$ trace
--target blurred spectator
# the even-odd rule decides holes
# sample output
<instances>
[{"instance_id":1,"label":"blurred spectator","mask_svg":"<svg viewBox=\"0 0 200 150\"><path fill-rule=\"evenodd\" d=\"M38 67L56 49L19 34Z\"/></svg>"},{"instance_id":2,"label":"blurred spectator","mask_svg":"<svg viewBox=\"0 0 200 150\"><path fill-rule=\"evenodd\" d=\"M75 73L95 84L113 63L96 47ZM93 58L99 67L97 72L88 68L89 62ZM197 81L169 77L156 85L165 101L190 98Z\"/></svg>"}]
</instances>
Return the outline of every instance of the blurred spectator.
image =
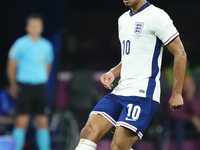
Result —
<instances>
[{"instance_id":1,"label":"blurred spectator","mask_svg":"<svg viewBox=\"0 0 200 150\"><path fill-rule=\"evenodd\" d=\"M14 116L16 108L16 103L9 95L7 91L7 89L0 89L0 149L7 150L14 150L15 143L14 145L14 139L10 134L14 125Z\"/></svg>"},{"instance_id":2,"label":"blurred spectator","mask_svg":"<svg viewBox=\"0 0 200 150\"><path fill-rule=\"evenodd\" d=\"M199 110L200 102L200 92L198 92L198 93L194 98L192 104L192 109L195 115L192 117L192 123L193 123L195 127L197 132L200 134L200 108Z\"/></svg>"},{"instance_id":3,"label":"blurred spectator","mask_svg":"<svg viewBox=\"0 0 200 150\"><path fill-rule=\"evenodd\" d=\"M196 86L190 70L188 69L186 69L186 74L183 87L183 93L184 103L183 107L175 112L168 110L168 112L170 119L170 124L173 125L174 130L173 131L176 143L176 149L179 150L183 150L183 144L185 137L186 125L189 125L189 127L195 127L196 131L200 133L200 112L199 110L195 111L195 106L200 106L200 92L196 91ZM173 78L170 77L173 75L173 68L170 68L170 67L165 70L169 84L173 82ZM194 131L193 129L192 133Z\"/></svg>"},{"instance_id":4,"label":"blurred spectator","mask_svg":"<svg viewBox=\"0 0 200 150\"><path fill-rule=\"evenodd\" d=\"M53 60L53 50L52 46L49 41L42 37L41 36L43 29L43 22L42 17L38 14L31 14L27 19L27 23L26 30L28 34L16 40L14 44L13 44L9 53L8 68L8 74L10 85L9 91L13 98L16 98L18 104L16 122L16 126L13 131L13 136L15 140L16 144L15 150L22 150L24 144L27 125L29 121L29 113L34 113L35 117L37 131L36 132L36 140L39 150L50 150L50 138L48 129L47 106L46 89L46 85L51 68L51 64Z\"/></svg>"},{"instance_id":5,"label":"blurred spectator","mask_svg":"<svg viewBox=\"0 0 200 150\"><path fill-rule=\"evenodd\" d=\"M7 89L0 89L0 135L2 135L9 134L11 131L14 124L14 117L16 109L17 106L15 101L10 97L7 91Z\"/></svg>"},{"instance_id":6,"label":"blurred spectator","mask_svg":"<svg viewBox=\"0 0 200 150\"><path fill-rule=\"evenodd\" d=\"M88 117L89 112L102 97L102 95L97 89L95 86L94 82L92 79L92 75L90 71L86 70L76 70L74 73L73 77L69 85L70 106L70 107L78 123L79 127L79 129L81 129L83 128Z\"/></svg>"}]
</instances>

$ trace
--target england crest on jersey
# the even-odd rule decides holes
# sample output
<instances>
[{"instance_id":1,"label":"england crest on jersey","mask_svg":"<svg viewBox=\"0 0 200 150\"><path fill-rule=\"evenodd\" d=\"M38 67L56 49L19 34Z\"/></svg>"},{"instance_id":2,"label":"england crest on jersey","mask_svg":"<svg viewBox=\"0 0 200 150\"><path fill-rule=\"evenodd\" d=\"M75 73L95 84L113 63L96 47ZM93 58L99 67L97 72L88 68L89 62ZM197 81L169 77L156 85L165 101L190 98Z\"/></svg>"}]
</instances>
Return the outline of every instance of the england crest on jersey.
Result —
<instances>
[{"instance_id":1,"label":"england crest on jersey","mask_svg":"<svg viewBox=\"0 0 200 150\"><path fill-rule=\"evenodd\" d=\"M136 22L135 25L135 34L140 34L142 31L144 26L144 22Z\"/></svg>"}]
</instances>

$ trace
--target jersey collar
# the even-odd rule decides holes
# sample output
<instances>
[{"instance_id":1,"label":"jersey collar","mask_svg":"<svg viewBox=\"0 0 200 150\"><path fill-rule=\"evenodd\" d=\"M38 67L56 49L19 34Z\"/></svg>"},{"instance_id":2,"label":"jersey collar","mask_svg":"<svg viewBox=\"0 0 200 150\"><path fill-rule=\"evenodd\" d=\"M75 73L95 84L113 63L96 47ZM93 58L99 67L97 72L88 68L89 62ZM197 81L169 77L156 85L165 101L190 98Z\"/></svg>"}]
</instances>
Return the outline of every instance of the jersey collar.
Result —
<instances>
[{"instance_id":1,"label":"jersey collar","mask_svg":"<svg viewBox=\"0 0 200 150\"><path fill-rule=\"evenodd\" d=\"M33 41L31 38L29 34L27 34L28 37L31 43L35 44L40 42L41 38L40 36L39 38L37 41Z\"/></svg>"},{"instance_id":2,"label":"jersey collar","mask_svg":"<svg viewBox=\"0 0 200 150\"><path fill-rule=\"evenodd\" d=\"M130 17L131 17L140 12L146 8L151 5L150 2L148 2L142 6L135 14L132 14L131 8L130 10L130 14L129 12Z\"/></svg>"}]
</instances>

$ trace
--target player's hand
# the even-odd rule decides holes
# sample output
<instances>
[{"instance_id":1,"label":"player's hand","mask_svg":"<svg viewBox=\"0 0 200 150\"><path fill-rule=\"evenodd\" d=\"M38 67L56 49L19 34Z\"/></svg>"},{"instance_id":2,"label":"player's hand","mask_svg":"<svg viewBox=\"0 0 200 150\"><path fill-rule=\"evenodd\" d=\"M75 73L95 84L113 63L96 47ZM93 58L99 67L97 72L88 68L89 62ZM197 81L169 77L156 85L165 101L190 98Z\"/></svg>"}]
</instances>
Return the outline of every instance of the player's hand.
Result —
<instances>
[{"instance_id":1,"label":"player's hand","mask_svg":"<svg viewBox=\"0 0 200 150\"><path fill-rule=\"evenodd\" d=\"M174 110L182 107L184 103L183 100L182 95L180 94L173 94L170 99L169 103L170 107L170 108L173 112Z\"/></svg>"},{"instance_id":2,"label":"player's hand","mask_svg":"<svg viewBox=\"0 0 200 150\"><path fill-rule=\"evenodd\" d=\"M9 95L14 99L17 99L17 86L10 86L8 90Z\"/></svg>"},{"instance_id":3,"label":"player's hand","mask_svg":"<svg viewBox=\"0 0 200 150\"><path fill-rule=\"evenodd\" d=\"M115 78L112 72L110 70L109 72L105 73L100 79L102 83L106 89L110 89L111 90L113 86L112 82L113 82Z\"/></svg>"}]
</instances>

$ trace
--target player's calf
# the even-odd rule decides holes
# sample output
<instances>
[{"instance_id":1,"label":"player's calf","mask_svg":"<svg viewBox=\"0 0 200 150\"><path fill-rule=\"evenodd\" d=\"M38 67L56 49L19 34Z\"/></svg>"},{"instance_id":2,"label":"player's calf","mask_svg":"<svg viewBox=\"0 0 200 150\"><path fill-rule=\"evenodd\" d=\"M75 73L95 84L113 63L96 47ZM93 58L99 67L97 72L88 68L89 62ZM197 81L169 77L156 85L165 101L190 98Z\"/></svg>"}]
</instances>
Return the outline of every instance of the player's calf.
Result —
<instances>
[{"instance_id":1,"label":"player's calf","mask_svg":"<svg viewBox=\"0 0 200 150\"><path fill-rule=\"evenodd\" d=\"M131 131L131 130L124 127L118 126L117 125L111 145L111 150L130 150L133 144L137 142L139 139L139 138L135 132Z\"/></svg>"},{"instance_id":2,"label":"player's calf","mask_svg":"<svg viewBox=\"0 0 200 150\"><path fill-rule=\"evenodd\" d=\"M80 136L80 138L85 139L90 139L94 141L95 143L96 139L96 136L97 132L96 134L94 127L93 129L93 125L89 124L91 123L89 121L81 131Z\"/></svg>"},{"instance_id":3,"label":"player's calf","mask_svg":"<svg viewBox=\"0 0 200 150\"><path fill-rule=\"evenodd\" d=\"M132 146L126 145L125 144L121 142L117 143L113 141L112 140L111 147L110 145L111 150L132 150L131 147Z\"/></svg>"}]
</instances>

